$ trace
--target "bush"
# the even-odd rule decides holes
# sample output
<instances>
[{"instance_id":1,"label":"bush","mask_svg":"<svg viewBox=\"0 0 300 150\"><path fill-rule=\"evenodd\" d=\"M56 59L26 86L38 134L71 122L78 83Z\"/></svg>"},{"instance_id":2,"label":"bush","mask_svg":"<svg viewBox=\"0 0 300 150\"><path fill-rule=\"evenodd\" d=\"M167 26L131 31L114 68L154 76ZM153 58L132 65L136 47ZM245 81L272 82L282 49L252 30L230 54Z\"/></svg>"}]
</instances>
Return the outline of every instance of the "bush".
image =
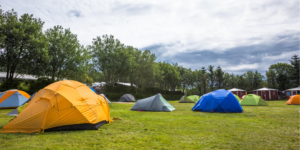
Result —
<instances>
[{"instance_id":1,"label":"bush","mask_svg":"<svg viewBox=\"0 0 300 150\"><path fill-rule=\"evenodd\" d=\"M9 79L4 81L0 86L0 91L6 91L12 89L16 89L24 91L31 95L36 92L52 83L53 83L51 79L45 78L38 78L37 80L33 81L25 81L17 79Z\"/></svg>"},{"instance_id":2,"label":"bush","mask_svg":"<svg viewBox=\"0 0 300 150\"><path fill-rule=\"evenodd\" d=\"M21 82L18 86L17 89L19 90L26 91L30 91L30 84L25 82Z\"/></svg>"},{"instance_id":3,"label":"bush","mask_svg":"<svg viewBox=\"0 0 300 150\"><path fill-rule=\"evenodd\" d=\"M19 85L20 85L22 81L17 79L10 79L6 80L2 83L0 87L0 91L6 91L12 89L17 89Z\"/></svg>"},{"instance_id":4,"label":"bush","mask_svg":"<svg viewBox=\"0 0 300 150\"><path fill-rule=\"evenodd\" d=\"M119 101L120 97L124 95L125 94L132 94L135 98L137 100L153 96L154 95L156 94L140 94L124 93L105 93L105 96L111 101ZM182 95L166 95L162 94L162 95L166 100L171 101L178 101Z\"/></svg>"},{"instance_id":5,"label":"bush","mask_svg":"<svg viewBox=\"0 0 300 150\"><path fill-rule=\"evenodd\" d=\"M47 78L38 78L38 79L30 84L30 90L28 91L31 95L32 94L39 91L41 89L42 89L47 86L53 83L53 81L51 79Z\"/></svg>"},{"instance_id":6,"label":"bush","mask_svg":"<svg viewBox=\"0 0 300 150\"><path fill-rule=\"evenodd\" d=\"M158 93L170 95L184 95L183 92L179 91L170 91L164 90L157 88L153 87L141 89L142 88L136 88L132 86L127 86L118 84L110 85L108 85L108 84L104 86L104 93L132 93L149 94L156 94Z\"/></svg>"}]
</instances>

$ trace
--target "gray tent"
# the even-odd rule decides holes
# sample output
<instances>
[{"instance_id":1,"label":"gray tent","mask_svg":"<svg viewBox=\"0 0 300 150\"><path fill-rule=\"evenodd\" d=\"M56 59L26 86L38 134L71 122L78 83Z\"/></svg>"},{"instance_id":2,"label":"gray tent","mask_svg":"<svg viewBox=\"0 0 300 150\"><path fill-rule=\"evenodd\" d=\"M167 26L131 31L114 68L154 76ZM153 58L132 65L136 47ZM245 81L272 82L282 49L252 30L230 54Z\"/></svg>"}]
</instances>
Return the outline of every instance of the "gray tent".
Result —
<instances>
[{"instance_id":1,"label":"gray tent","mask_svg":"<svg viewBox=\"0 0 300 150\"><path fill-rule=\"evenodd\" d=\"M142 111L171 111L175 110L175 108L163 98L161 94L157 94L157 95L149 97L144 99L138 100L135 104L131 109L131 110Z\"/></svg>"},{"instance_id":2,"label":"gray tent","mask_svg":"<svg viewBox=\"0 0 300 150\"><path fill-rule=\"evenodd\" d=\"M130 94L126 94L122 96L119 100L119 102L135 102L136 101L133 95Z\"/></svg>"},{"instance_id":3,"label":"gray tent","mask_svg":"<svg viewBox=\"0 0 300 150\"><path fill-rule=\"evenodd\" d=\"M12 116L18 116L18 108L15 109L9 113L5 115Z\"/></svg>"},{"instance_id":4,"label":"gray tent","mask_svg":"<svg viewBox=\"0 0 300 150\"><path fill-rule=\"evenodd\" d=\"M107 97L103 94L99 94L101 95L106 99L109 104L111 103Z\"/></svg>"}]
</instances>

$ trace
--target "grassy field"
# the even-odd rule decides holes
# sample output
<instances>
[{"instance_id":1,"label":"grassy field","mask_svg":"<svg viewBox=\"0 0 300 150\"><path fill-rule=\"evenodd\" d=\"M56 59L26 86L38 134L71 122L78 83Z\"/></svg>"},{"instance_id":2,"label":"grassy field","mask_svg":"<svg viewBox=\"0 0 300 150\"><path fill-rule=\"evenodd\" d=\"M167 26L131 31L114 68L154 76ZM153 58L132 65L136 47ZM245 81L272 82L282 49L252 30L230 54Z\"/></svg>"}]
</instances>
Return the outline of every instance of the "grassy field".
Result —
<instances>
[{"instance_id":1,"label":"grassy field","mask_svg":"<svg viewBox=\"0 0 300 150\"><path fill-rule=\"evenodd\" d=\"M256 149L299 149L300 145L299 136L299 116L300 106L285 105L285 101L268 101L269 106L243 106L244 113L210 113L196 112L190 111L194 104L178 103L174 101L170 103L177 109L172 112L149 112L129 111L133 104L112 104L111 109L111 117L118 117L123 120L118 120L111 124L104 125L97 130L52 132L28 134L0 134L0 149L181 149ZM6 110L0 110L0 127L4 126L13 117L4 115L13 109Z\"/></svg>"}]
</instances>

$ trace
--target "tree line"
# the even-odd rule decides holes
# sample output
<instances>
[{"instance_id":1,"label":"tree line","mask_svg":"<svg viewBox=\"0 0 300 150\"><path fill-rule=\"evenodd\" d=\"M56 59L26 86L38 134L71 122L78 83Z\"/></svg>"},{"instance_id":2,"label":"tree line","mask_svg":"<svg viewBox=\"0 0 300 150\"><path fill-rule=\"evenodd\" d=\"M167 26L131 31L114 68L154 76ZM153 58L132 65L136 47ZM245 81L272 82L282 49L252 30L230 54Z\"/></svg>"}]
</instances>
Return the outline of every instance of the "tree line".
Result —
<instances>
[{"instance_id":1,"label":"tree line","mask_svg":"<svg viewBox=\"0 0 300 150\"><path fill-rule=\"evenodd\" d=\"M156 88L169 91L181 91L201 95L214 90L219 89L241 88L249 91L263 87L277 88L281 90L288 88L299 86L299 58L296 54L290 59L290 64L283 63L279 63L271 65L266 73L266 77L257 71L248 71L241 75L236 75L225 72L219 65L218 67L209 65L200 69L193 70L179 65L177 63L171 64L167 62L156 62L156 56L149 50L140 50L132 46L126 45L112 35L104 35L95 37L92 41L90 45L85 46L80 44L76 34L72 33L70 29L58 25L44 31L42 30L44 23L40 18L34 18L33 15L24 14L19 17L15 10L4 11L0 8L0 71L7 72L6 79L12 80L15 74L30 74L39 77L50 77L52 81L67 79L76 80L90 85L94 82L105 82L109 84L113 84L119 81L131 83L131 85L136 85L139 89Z\"/></svg>"}]
</instances>

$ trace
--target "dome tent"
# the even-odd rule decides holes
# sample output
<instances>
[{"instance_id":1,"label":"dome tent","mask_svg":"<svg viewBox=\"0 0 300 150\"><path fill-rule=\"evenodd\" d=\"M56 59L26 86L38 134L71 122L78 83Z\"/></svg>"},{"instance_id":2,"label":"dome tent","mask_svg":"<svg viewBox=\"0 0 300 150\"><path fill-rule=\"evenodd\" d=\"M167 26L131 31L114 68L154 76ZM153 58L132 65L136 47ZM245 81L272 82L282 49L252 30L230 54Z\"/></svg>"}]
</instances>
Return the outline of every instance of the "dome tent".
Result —
<instances>
[{"instance_id":1,"label":"dome tent","mask_svg":"<svg viewBox=\"0 0 300 150\"><path fill-rule=\"evenodd\" d=\"M290 96L289 100L285 103L288 105L299 105L300 103L300 95L293 95L295 96Z\"/></svg>"},{"instance_id":2,"label":"dome tent","mask_svg":"<svg viewBox=\"0 0 300 150\"><path fill-rule=\"evenodd\" d=\"M129 94L124 94L119 100L119 102L135 102L136 101L133 95Z\"/></svg>"},{"instance_id":3,"label":"dome tent","mask_svg":"<svg viewBox=\"0 0 300 150\"><path fill-rule=\"evenodd\" d=\"M37 92L35 92L35 93L31 95L29 99L26 101L20 106L14 110L10 112L7 114L5 115L12 116L16 116L23 111L26 106L26 102L27 103L34 97Z\"/></svg>"},{"instance_id":4,"label":"dome tent","mask_svg":"<svg viewBox=\"0 0 300 150\"><path fill-rule=\"evenodd\" d=\"M191 95L186 97L192 100L192 101L197 102L200 98L200 96L196 95Z\"/></svg>"},{"instance_id":5,"label":"dome tent","mask_svg":"<svg viewBox=\"0 0 300 150\"><path fill-rule=\"evenodd\" d=\"M196 103L194 101L190 99L185 96L184 96L177 102L180 103Z\"/></svg>"},{"instance_id":6,"label":"dome tent","mask_svg":"<svg viewBox=\"0 0 300 150\"><path fill-rule=\"evenodd\" d=\"M89 88L94 92L96 93L96 92L93 87Z\"/></svg>"},{"instance_id":7,"label":"dome tent","mask_svg":"<svg viewBox=\"0 0 300 150\"><path fill-rule=\"evenodd\" d=\"M202 96L192 109L193 111L212 112L234 112L241 113L244 111L238 101L232 93L232 92L222 89L220 89L206 94Z\"/></svg>"},{"instance_id":8,"label":"dome tent","mask_svg":"<svg viewBox=\"0 0 300 150\"><path fill-rule=\"evenodd\" d=\"M30 95L23 91L19 90L9 90L0 94L0 108L16 108L24 104L30 97Z\"/></svg>"},{"instance_id":9,"label":"dome tent","mask_svg":"<svg viewBox=\"0 0 300 150\"><path fill-rule=\"evenodd\" d=\"M167 111L169 112L175 110L175 108L168 102L163 98L161 94L158 93L158 94L144 99L138 100L130 110L143 111Z\"/></svg>"},{"instance_id":10,"label":"dome tent","mask_svg":"<svg viewBox=\"0 0 300 150\"><path fill-rule=\"evenodd\" d=\"M268 106L268 104L259 96L255 94L249 94L245 96L240 103L242 106L248 105L249 106Z\"/></svg>"},{"instance_id":11,"label":"dome tent","mask_svg":"<svg viewBox=\"0 0 300 150\"><path fill-rule=\"evenodd\" d=\"M108 122L113 122L110 118L109 107L105 100L98 96L85 85L79 82L70 80L63 80L51 84L44 88L39 91L27 105L25 109L21 113L2 128L2 133L14 133L19 132L28 133L48 131L65 130L75 130L98 129L102 125Z\"/></svg>"},{"instance_id":12,"label":"dome tent","mask_svg":"<svg viewBox=\"0 0 300 150\"><path fill-rule=\"evenodd\" d=\"M106 99L109 104L111 103L109 99L103 94L99 94L102 96Z\"/></svg>"},{"instance_id":13,"label":"dome tent","mask_svg":"<svg viewBox=\"0 0 300 150\"><path fill-rule=\"evenodd\" d=\"M238 95L233 94L239 102L241 101L240 97L236 96Z\"/></svg>"}]
</instances>

